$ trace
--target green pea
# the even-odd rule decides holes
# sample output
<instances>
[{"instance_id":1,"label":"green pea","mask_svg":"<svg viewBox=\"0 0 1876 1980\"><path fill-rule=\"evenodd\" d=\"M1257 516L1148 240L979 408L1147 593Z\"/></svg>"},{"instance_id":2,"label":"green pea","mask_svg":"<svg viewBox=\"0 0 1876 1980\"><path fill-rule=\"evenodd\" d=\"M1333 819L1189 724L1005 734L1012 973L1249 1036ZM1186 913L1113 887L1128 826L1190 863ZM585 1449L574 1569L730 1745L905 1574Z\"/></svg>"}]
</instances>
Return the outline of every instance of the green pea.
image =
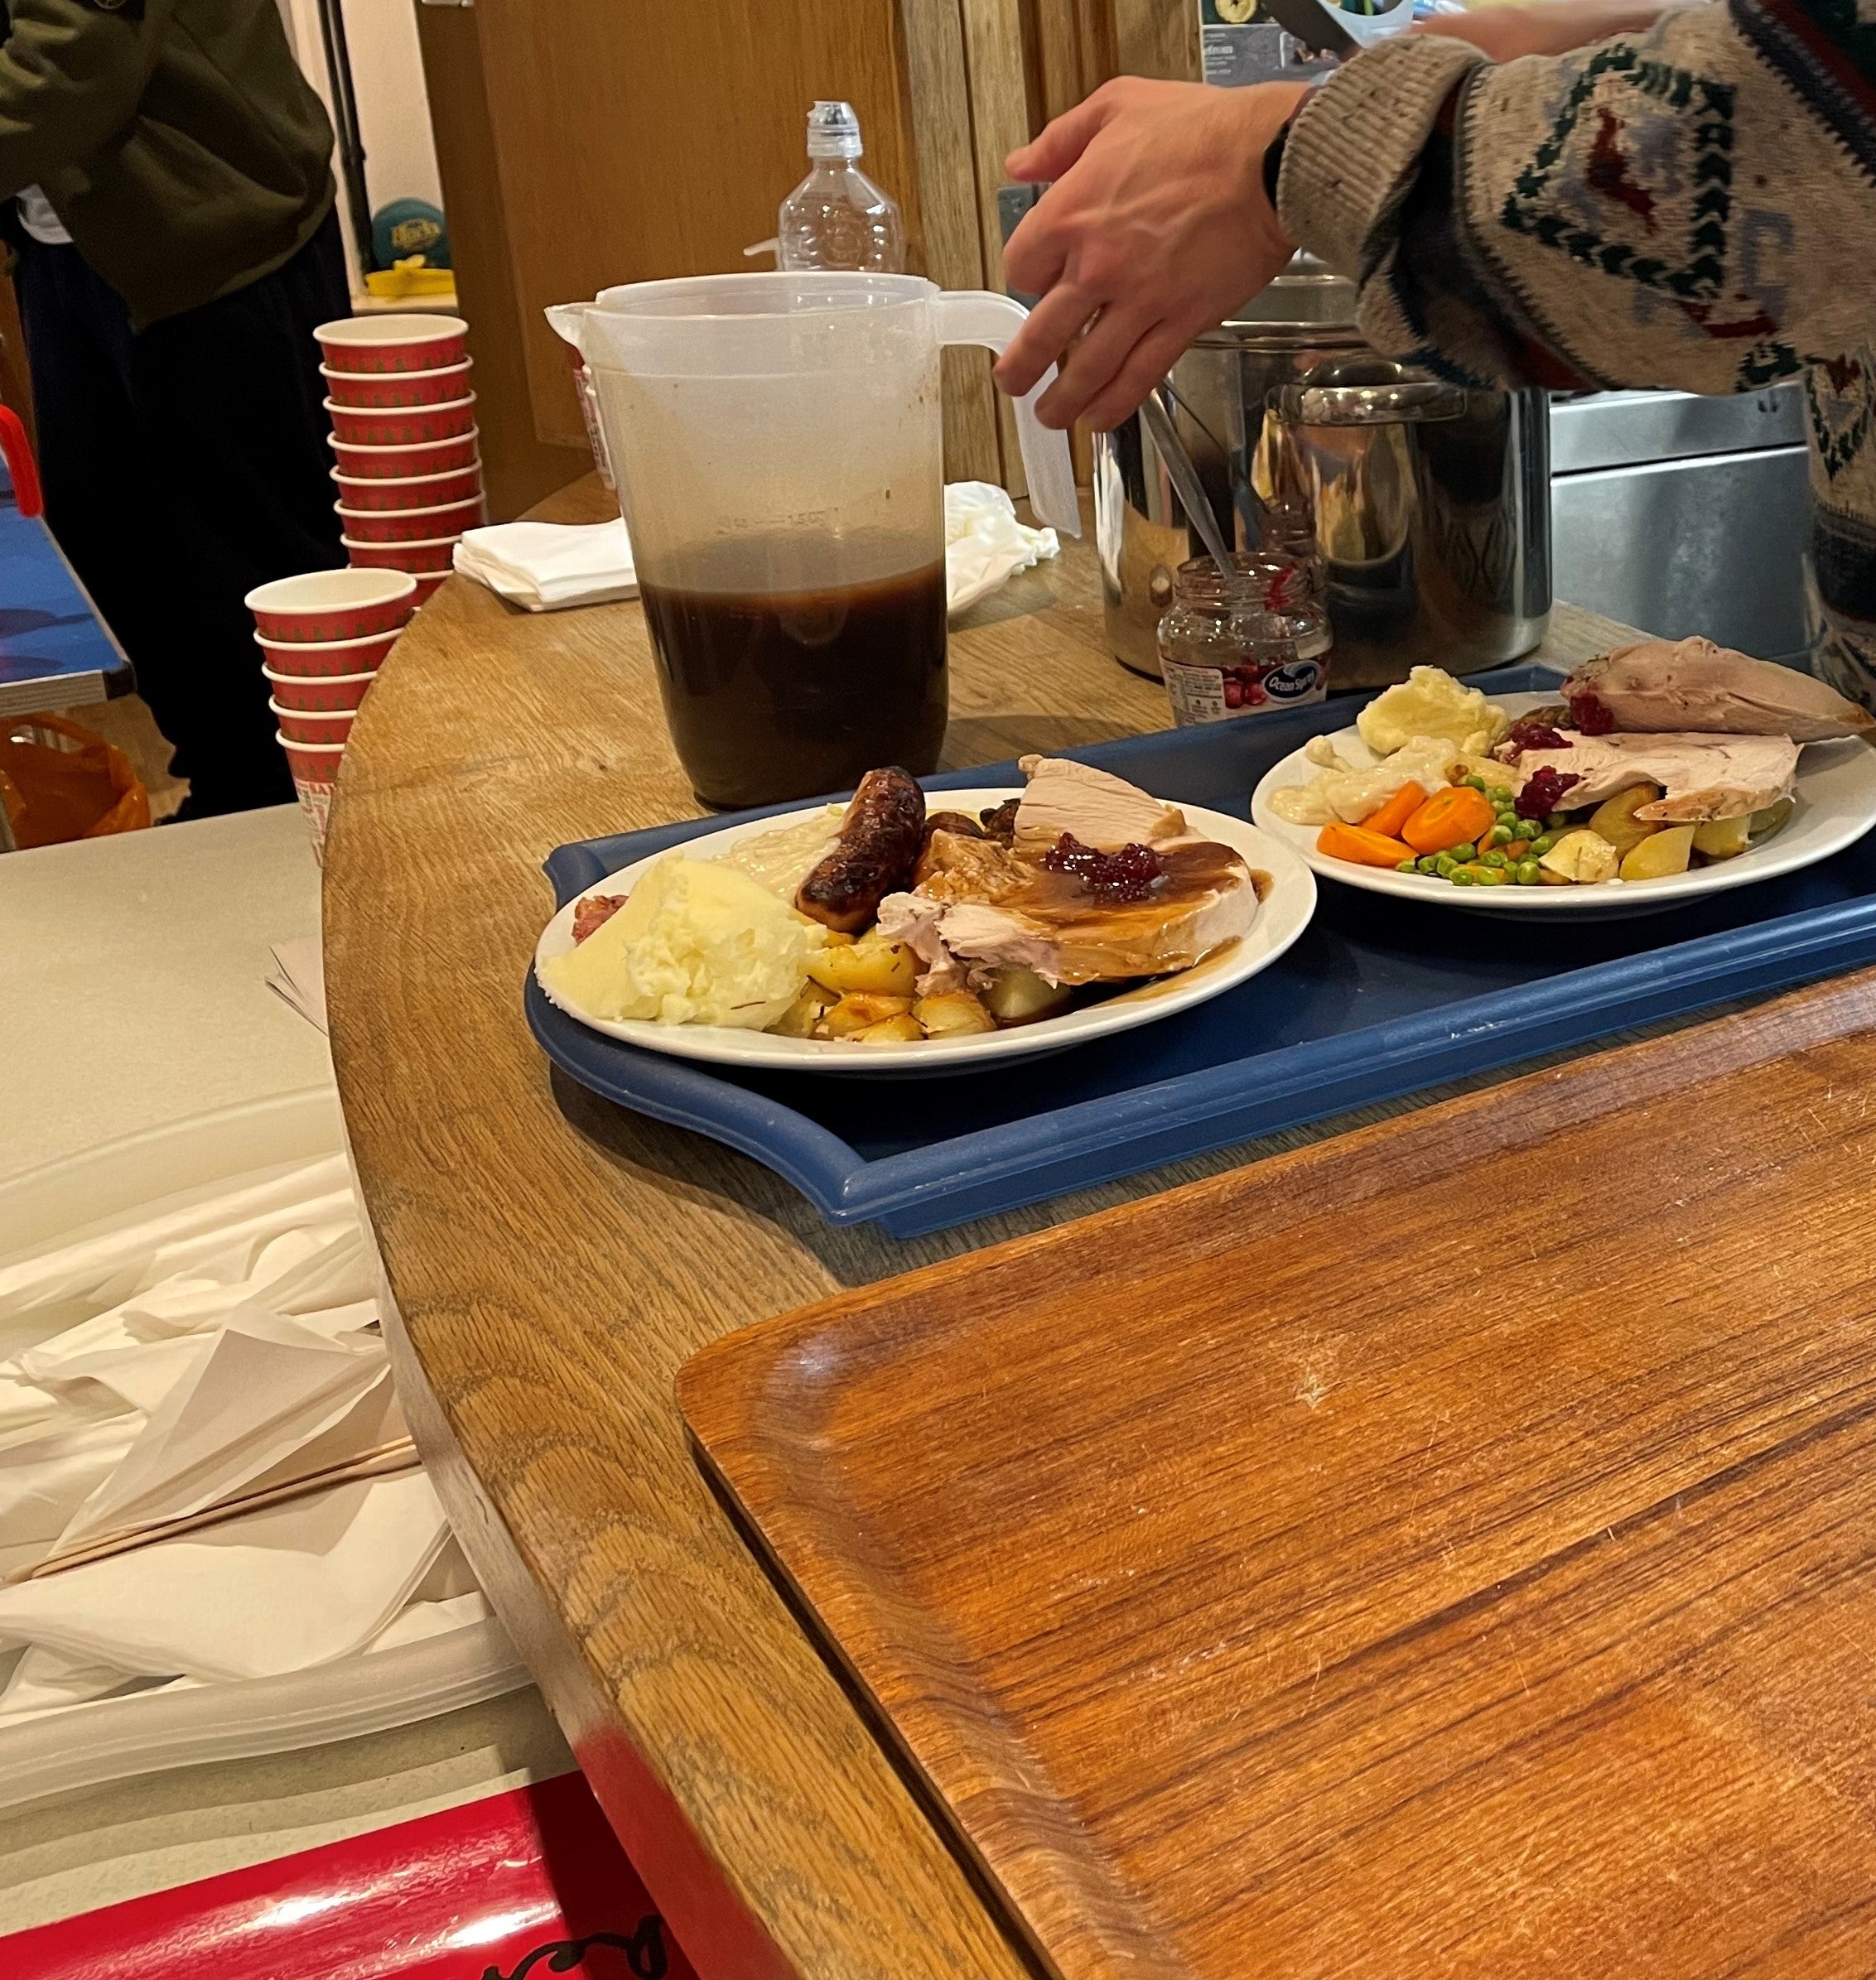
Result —
<instances>
[{"instance_id":1,"label":"green pea","mask_svg":"<svg viewBox=\"0 0 1876 1980\"><path fill-rule=\"evenodd\" d=\"M1501 847L1510 843L1514 836L1512 826L1501 821L1493 827L1488 841L1492 847Z\"/></svg>"},{"instance_id":2,"label":"green pea","mask_svg":"<svg viewBox=\"0 0 1876 1980\"><path fill-rule=\"evenodd\" d=\"M1528 858L1520 862L1516 870L1516 878L1518 884L1528 886L1538 884L1541 878L1541 870L1538 860L1534 858Z\"/></svg>"},{"instance_id":3,"label":"green pea","mask_svg":"<svg viewBox=\"0 0 1876 1980\"><path fill-rule=\"evenodd\" d=\"M1553 836L1546 833L1541 833L1530 842L1529 850L1533 858L1540 859L1552 849L1555 841Z\"/></svg>"},{"instance_id":4,"label":"green pea","mask_svg":"<svg viewBox=\"0 0 1876 1980\"><path fill-rule=\"evenodd\" d=\"M1477 876L1473 870L1465 866L1455 865L1446 877L1455 885L1469 886L1475 884Z\"/></svg>"},{"instance_id":5,"label":"green pea","mask_svg":"<svg viewBox=\"0 0 1876 1980\"><path fill-rule=\"evenodd\" d=\"M1480 853L1478 859L1480 864L1487 868L1501 869L1507 865L1507 856L1502 851L1496 849L1488 849Z\"/></svg>"},{"instance_id":6,"label":"green pea","mask_svg":"<svg viewBox=\"0 0 1876 1980\"><path fill-rule=\"evenodd\" d=\"M1419 860L1415 858L1411 857L1396 864L1396 871L1404 874L1412 874L1419 872Z\"/></svg>"},{"instance_id":7,"label":"green pea","mask_svg":"<svg viewBox=\"0 0 1876 1980\"><path fill-rule=\"evenodd\" d=\"M1467 776L1462 782L1462 788L1466 788L1483 793L1486 788L1483 778L1476 774Z\"/></svg>"},{"instance_id":8,"label":"green pea","mask_svg":"<svg viewBox=\"0 0 1876 1980\"><path fill-rule=\"evenodd\" d=\"M1468 863L1476 858L1478 848L1474 843L1466 842L1450 849L1451 857L1459 864Z\"/></svg>"},{"instance_id":9,"label":"green pea","mask_svg":"<svg viewBox=\"0 0 1876 1980\"><path fill-rule=\"evenodd\" d=\"M1507 876L1502 866L1495 868L1489 865L1482 865L1474 870L1476 884L1488 886L1495 886L1505 884Z\"/></svg>"},{"instance_id":10,"label":"green pea","mask_svg":"<svg viewBox=\"0 0 1876 1980\"><path fill-rule=\"evenodd\" d=\"M1569 824L1569 815L1562 811L1551 812L1545 820L1546 829L1553 833L1558 833L1566 829Z\"/></svg>"},{"instance_id":11,"label":"green pea","mask_svg":"<svg viewBox=\"0 0 1876 1980\"><path fill-rule=\"evenodd\" d=\"M1441 854L1436 860L1434 870L1440 878L1449 878L1457 867L1459 863L1449 855Z\"/></svg>"},{"instance_id":12,"label":"green pea","mask_svg":"<svg viewBox=\"0 0 1876 1980\"><path fill-rule=\"evenodd\" d=\"M1420 857L1415 863L1418 872L1431 876L1439 872L1441 862L1444 855L1429 855Z\"/></svg>"}]
</instances>

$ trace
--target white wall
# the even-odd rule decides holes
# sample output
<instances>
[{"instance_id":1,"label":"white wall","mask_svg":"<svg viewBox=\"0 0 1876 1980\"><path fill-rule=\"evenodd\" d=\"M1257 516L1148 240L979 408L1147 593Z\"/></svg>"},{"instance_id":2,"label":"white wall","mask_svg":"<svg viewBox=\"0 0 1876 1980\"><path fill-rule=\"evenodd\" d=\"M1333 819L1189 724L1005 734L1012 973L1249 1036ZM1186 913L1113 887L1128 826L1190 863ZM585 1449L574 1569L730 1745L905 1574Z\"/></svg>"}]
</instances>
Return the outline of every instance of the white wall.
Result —
<instances>
[{"instance_id":1,"label":"white wall","mask_svg":"<svg viewBox=\"0 0 1876 1980\"><path fill-rule=\"evenodd\" d=\"M442 205L416 22L415 0L344 0L344 16L364 147L367 187L374 210L396 197L412 196ZM299 65L330 108L331 97L316 0L277 0ZM355 291L363 292L348 224L345 245Z\"/></svg>"}]
</instances>

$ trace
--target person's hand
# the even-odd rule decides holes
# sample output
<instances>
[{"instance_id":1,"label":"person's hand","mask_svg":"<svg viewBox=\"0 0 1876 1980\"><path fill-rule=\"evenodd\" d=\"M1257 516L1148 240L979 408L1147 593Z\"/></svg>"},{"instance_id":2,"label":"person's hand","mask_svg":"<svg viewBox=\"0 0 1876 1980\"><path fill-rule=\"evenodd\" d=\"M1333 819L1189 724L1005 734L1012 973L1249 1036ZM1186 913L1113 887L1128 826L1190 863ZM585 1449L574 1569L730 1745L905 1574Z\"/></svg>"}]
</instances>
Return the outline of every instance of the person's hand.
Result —
<instances>
[{"instance_id":1,"label":"person's hand","mask_svg":"<svg viewBox=\"0 0 1876 1980\"><path fill-rule=\"evenodd\" d=\"M1495 6L1461 14L1437 15L1416 23L1406 31L1411 34L1439 34L1465 41L1497 64L1530 55L1560 55L1619 34L1646 32L1676 0L1536 0L1534 4Z\"/></svg>"},{"instance_id":2,"label":"person's hand","mask_svg":"<svg viewBox=\"0 0 1876 1980\"><path fill-rule=\"evenodd\" d=\"M1006 161L1018 181L1054 181L1012 235L1004 257L1009 287L1040 298L994 371L998 385L1020 397L1086 329L1036 410L1044 424L1064 429L1082 415L1098 431L1115 427L1133 412L1198 334L1214 327L1279 273L1294 252L1263 190L1265 151L1308 92L1309 84L1267 84L1231 89L1125 78L1107 83Z\"/></svg>"}]
</instances>

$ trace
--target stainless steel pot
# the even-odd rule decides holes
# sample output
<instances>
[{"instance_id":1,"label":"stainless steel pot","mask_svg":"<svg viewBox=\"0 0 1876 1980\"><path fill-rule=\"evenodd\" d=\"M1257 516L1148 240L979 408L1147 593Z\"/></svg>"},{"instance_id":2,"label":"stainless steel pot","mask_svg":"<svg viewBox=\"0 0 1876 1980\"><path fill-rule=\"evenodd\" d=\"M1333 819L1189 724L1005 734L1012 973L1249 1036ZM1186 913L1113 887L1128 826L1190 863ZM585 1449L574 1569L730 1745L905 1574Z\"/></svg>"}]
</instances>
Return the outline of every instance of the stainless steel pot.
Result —
<instances>
[{"instance_id":1,"label":"stainless steel pot","mask_svg":"<svg viewBox=\"0 0 1876 1980\"><path fill-rule=\"evenodd\" d=\"M1544 633L1550 599L1547 400L1542 391L1473 391L1443 383L1373 354L1354 325L1354 286L1302 254L1237 320L1198 340L1175 365L1163 393L1224 534L1242 548L1270 535L1319 556L1335 638L1332 688L1388 685L1424 662L1464 673L1512 659L1535 648ZM1159 674L1155 633L1179 563L1201 550L1150 433L1138 416L1097 443L1093 488L1108 636L1117 658L1136 672Z\"/></svg>"}]
</instances>

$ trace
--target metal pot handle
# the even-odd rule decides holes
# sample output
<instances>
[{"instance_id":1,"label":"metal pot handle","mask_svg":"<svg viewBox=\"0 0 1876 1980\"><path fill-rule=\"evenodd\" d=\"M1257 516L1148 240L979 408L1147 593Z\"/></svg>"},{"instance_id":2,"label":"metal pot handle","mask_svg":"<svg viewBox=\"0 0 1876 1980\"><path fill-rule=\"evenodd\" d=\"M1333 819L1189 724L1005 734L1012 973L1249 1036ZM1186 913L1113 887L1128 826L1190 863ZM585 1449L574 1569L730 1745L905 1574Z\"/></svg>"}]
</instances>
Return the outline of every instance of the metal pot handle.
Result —
<instances>
[{"instance_id":1,"label":"metal pot handle","mask_svg":"<svg viewBox=\"0 0 1876 1980\"><path fill-rule=\"evenodd\" d=\"M1316 426L1353 426L1444 421L1460 417L1467 409L1468 394L1463 388L1431 380L1369 385L1321 386L1289 384L1274 388L1268 401L1290 424Z\"/></svg>"}]
</instances>

